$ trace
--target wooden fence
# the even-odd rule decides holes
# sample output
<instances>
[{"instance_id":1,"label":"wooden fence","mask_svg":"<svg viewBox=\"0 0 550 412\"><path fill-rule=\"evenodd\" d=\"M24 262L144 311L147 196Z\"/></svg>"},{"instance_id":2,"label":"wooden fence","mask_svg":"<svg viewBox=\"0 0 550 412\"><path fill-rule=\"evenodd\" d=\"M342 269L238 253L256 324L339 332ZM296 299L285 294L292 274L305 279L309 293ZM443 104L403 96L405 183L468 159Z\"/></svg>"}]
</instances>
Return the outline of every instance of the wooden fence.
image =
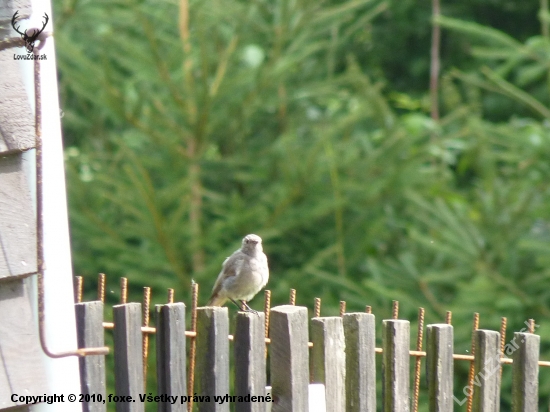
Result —
<instances>
[{"instance_id":1,"label":"wooden fence","mask_svg":"<svg viewBox=\"0 0 550 412\"><path fill-rule=\"evenodd\" d=\"M467 411L499 412L502 364L513 364L512 412L538 412L538 366L550 366L550 362L539 361L540 337L534 334L535 321L526 322L526 329L516 333L510 342L505 341L506 323L504 317L500 332L478 329L478 316L474 317L471 355L456 355L453 350L453 329L449 312L445 323L428 325L426 329L426 350L423 352L424 310L420 309L417 335L416 350L410 350L410 321L397 319L398 306L394 303L393 319L382 320L382 348L375 347L375 317L368 306L365 313L345 313L345 302L341 306L341 317L320 317L320 300L316 300L313 318L309 319L307 307L295 306L295 294L291 293L291 304L270 308L270 293L266 290L265 311L260 313L238 312L234 335L229 335L229 320L227 307L197 307L198 286L194 283L191 311L191 328L187 331L185 323L186 307L184 303L173 303L173 291L169 291L168 303L155 306L156 327L149 327L150 288L145 288L144 303L126 303L126 280L122 279L122 303L113 307L113 323L103 322L105 277L100 275L99 300L81 303L82 280L78 279L76 307L79 347L104 346L104 329L113 329L115 394L106 394L105 356L88 356L80 359L82 395L84 411L102 412L107 410L107 404L116 403L116 411L141 412L156 402L158 412L210 411L229 412L230 408L240 412L318 411L341 412L377 412L376 381L381 380L382 392L379 408L386 412L417 412L418 406L421 368L425 367L430 412L452 412L454 406L466 405ZM157 393L145 392L150 335L156 338ZM453 394L453 365L455 360L467 361L471 364L468 383L458 395ZM230 393L230 358L232 354L234 367L234 390ZM314 396L312 383L323 384L320 396ZM381 356L381 374L377 375L375 356ZM411 387L411 358L414 363L413 383ZM269 365L269 382L265 376Z\"/></svg>"}]
</instances>

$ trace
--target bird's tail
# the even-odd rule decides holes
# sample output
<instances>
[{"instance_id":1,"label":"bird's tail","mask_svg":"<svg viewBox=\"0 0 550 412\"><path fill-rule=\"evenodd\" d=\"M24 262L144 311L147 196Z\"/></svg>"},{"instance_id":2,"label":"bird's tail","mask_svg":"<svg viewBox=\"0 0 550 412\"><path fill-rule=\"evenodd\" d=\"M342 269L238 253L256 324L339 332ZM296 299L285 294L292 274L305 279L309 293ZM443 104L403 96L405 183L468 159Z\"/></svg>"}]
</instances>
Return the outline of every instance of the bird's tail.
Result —
<instances>
[{"instance_id":1,"label":"bird's tail","mask_svg":"<svg viewBox=\"0 0 550 412\"><path fill-rule=\"evenodd\" d=\"M227 300L227 298L223 297L218 294L213 294L207 304L207 306L222 306Z\"/></svg>"}]
</instances>

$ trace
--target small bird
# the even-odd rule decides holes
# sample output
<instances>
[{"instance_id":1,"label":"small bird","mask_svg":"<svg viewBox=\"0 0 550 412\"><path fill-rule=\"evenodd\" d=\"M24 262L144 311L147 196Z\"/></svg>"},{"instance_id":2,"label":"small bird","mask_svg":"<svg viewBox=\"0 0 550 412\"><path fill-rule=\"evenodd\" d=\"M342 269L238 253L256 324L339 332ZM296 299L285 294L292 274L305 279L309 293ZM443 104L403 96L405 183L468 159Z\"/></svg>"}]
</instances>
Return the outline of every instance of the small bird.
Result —
<instances>
[{"instance_id":1,"label":"small bird","mask_svg":"<svg viewBox=\"0 0 550 412\"><path fill-rule=\"evenodd\" d=\"M235 252L223 262L222 269L217 279L212 291L208 306L221 306L229 299L240 308L240 306L234 301L238 299L245 308L246 306L247 311L256 312L250 308L246 302L252 299L260 290L264 288L268 281L269 273L267 258L263 251L261 238L254 234L249 234L243 238L241 248Z\"/></svg>"}]
</instances>

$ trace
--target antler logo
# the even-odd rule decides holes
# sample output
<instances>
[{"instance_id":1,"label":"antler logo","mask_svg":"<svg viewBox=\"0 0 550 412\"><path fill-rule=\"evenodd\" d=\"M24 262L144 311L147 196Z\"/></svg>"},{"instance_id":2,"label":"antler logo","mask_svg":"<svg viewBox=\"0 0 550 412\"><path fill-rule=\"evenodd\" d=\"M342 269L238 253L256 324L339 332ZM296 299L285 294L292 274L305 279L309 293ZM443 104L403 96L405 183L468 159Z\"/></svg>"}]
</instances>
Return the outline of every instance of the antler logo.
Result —
<instances>
[{"instance_id":1,"label":"antler logo","mask_svg":"<svg viewBox=\"0 0 550 412\"><path fill-rule=\"evenodd\" d=\"M12 26L16 32L20 34L24 41L28 53L32 53L34 48L34 44L38 37L43 31L49 20L48 14L44 13L45 22L44 20L42 29L38 30L39 29L32 29L33 32L32 35L27 34L27 29L23 33L19 29L20 25L16 27L15 24L19 22L17 21L18 17L18 11L16 11L11 20Z\"/></svg>"}]
</instances>

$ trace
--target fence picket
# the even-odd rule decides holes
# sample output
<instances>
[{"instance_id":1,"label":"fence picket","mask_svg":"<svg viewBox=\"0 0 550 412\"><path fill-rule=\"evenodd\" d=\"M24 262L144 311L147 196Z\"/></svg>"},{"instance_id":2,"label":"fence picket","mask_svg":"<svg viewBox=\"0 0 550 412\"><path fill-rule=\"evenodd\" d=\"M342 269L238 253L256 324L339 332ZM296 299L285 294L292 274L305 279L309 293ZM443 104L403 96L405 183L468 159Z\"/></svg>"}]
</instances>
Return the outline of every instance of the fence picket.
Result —
<instances>
[{"instance_id":1,"label":"fence picket","mask_svg":"<svg viewBox=\"0 0 550 412\"><path fill-rule=\"evenodd\" d=\"M224 397L229 394L229 343L228 338L229 330L228 311L227 307L199 307L197 311L197 335L196 340L197 344L196 361L196 395L204 397L197 402L198 412L229 412L229 402L216 402L215 397ZM208 396L209 399L203 398Z\"/></svg>"},{"instance_id":2,"label":"fence picket","mask_svg":"<svg viewBox=\"0 0 550 412\"><path fill-rule=\"evenodd\" d=\"M113 336L114 340L115 380L115 391L117 396L131 396L134 402L116 402L116 412L144 412L144 403L139 400L139 395L144 392L141 321L142 316L140 303L128 303L113 306L114 330Z\"/></svg>"},{"instance_id":3,"label":"fence picket","mask_svg":"<svg viewBox=\"0 0 550 412\"><path fill-rule=\"evenodd\" d=\"M266 378L265 341L265 317L264 313L238 312L236 322L236 327L234 339L235 373L235 395L246 397L247 395L254 396L265 396ZM237 399L236 406L236 410L244 412L265 412L266 408L266 402L257 402L245 401L239 402Z\"/></svg>"},{"instance_id":4,"label":"fence picket","mask_svg":"<svg viewBox=\"0 0 550 412\"><path fill-rule=\"evenodd\" d=\"M500 382L501 378L500 369L500 333L495 331L479 329L475 331L475 363L473 409L480 412L499 412L500 406Z\"/></svg>"},{"instance_id":5,"label":"fence picket","mask_svg":"<svg viewBox=\"0 0 550 412\"><path fill-rule=\"evenodd\" d=\"M75 311L77 324L78 348L97 347L104 347L103 316L103 304L100 300L91 302L79 303L75 304ZM101 395L104 400L106 393L105 370L105 356L101 355L79 357L81 385L81 390L83 395ZM106 403L94 401L82 403L83 408L83 412L105 412L107 407Z\"/></svg>"},{"instance_id":6,"label":"fence picket","mask_svg":"<svg viewBox=\"0 0 550 412\"><path fill-rule=\"evenodd\" d=\"M410 325L409 321L403 320L383 320L383 358L382 364L383 412L410 412L409 398L410 394L410 357L409 353L410 345Z\"/></svg>"},{"instance_id":7,"label":"fence picket","mask_svg":"<svg viewBox=\"0 0 550 412\"><path fill-rule=\"evenodd\" d=\"M538 363L540 348L540 336L529 333L515 332L513 341L505 347L505 353L513 350L513 374L512 397L512 412L538 412L538 383L539 367Z\"/></svg>"},{"instance_id":8,"label":"fence picket","mask_svg":"<svg viewBox=\"0 0 550 412\"><path fill-rule=\"evenodd\" d=\"M375 348L375 315L366 313L348 313L343 315L343 323L345 338L346 376L346 412L376 412L376 371Z\"/></svg>"},{"instance_id":9,"label":"fence picket","mask_svg":"<svg viewBox=\"0 0 550 412\"><path fill-rule=\"evenodd\" d=\"M186 358L185 315L185 303L171 303L173 304L156 305L156 332L157 376L157 395L164 395L175 396L179 399L174 403L164 402L158 402L158 412L187 412L187 403L186 399L187 391Z\"/></svg>"},{"instance_id":10,"label":"fence picket","mask_svg":"<svg viewBox=\"0 0 550 412\"><path fill-rule=\"evenodd\" d=\"M271 339L270 352L271 381L274 400L272 407L272 412L308 412L308 391L309 377L308 354L308 315L307 308L290 305L272 307L270 317L270 335Z\"/></svg>"},{"instance_id":11,"label":"fence picket","mask_svg":"<svg viewBox=\"0 0 550 412\"><path fill-rule=\"evenodd\" d=\"M453 326L446 324L435 324L427 326L427 353L426 372L428 388L429 402L429 412L452 412L454 404L453 391L453 366L454 368L453 353L454 346L453 339Z\"/></svg>"},{"instance_id":12,"label":"fence picket","mask_svg":"<svg viewBox=\"0 0 550 412\"><path fill-rule=\"evenodd\" d=\"M310 355L310 365L313 383L324 383L325 387L326 412L339 412L344 411L346 406L345 397L345 344L342 317L319 317L311 319L311 340L313 344Z\"/></svg>"}]
</instances>

